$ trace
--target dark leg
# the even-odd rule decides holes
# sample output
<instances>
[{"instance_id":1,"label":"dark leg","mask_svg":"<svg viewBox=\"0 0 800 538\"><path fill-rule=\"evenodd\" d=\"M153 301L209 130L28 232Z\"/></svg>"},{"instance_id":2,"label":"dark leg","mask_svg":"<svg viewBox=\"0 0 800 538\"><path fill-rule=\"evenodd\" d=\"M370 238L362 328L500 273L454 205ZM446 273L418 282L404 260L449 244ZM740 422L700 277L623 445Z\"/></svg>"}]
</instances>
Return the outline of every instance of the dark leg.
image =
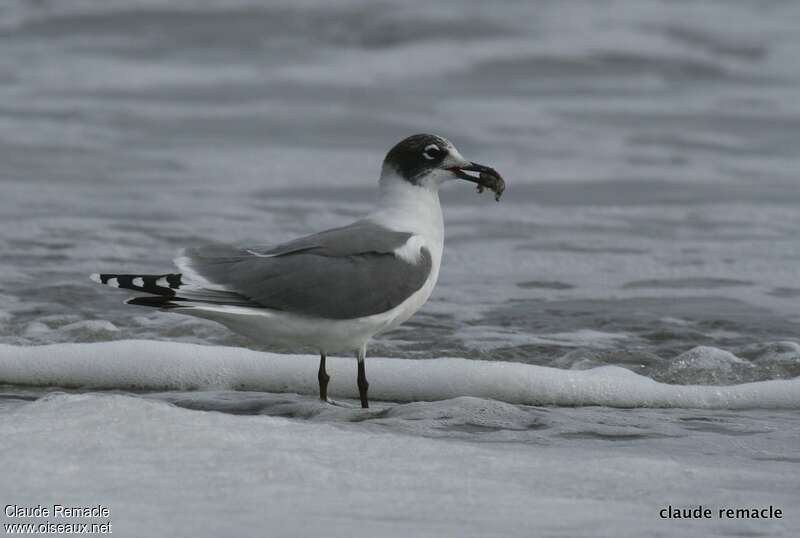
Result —
<instances>
[{"instance_id":1,"label":"dark leg","mask_svg":"<svg viewBox=\"0 0 800 538\"><path fill-rule=\"evenodd\" d=\"M330 377L327 373L326 368L326 354L321 352L318 375L319 387L319 396L322 401L327 401L327 388Z\"/></svg>"},{"instance_id":2,"label":"dark leg","mask_svg":"<svg viewBox=\"0 0 800 538\"><path fill-rule=\"evenodd\" d=\"M366 378L365 367L365 359L366 349L364 348L360 349L357 356L358 362L358 376L357 380L362 408L369 408L368 397L368 390L369 384Z\"/></svg>"}]
</instances>

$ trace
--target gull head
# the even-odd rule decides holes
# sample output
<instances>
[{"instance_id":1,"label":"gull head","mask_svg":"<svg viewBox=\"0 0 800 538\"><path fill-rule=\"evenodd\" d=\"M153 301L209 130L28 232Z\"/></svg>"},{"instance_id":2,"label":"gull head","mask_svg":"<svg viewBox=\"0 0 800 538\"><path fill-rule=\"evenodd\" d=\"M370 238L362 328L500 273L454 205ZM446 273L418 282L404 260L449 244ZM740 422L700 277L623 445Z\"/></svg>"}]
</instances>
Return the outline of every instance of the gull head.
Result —
<instances>
[{"instance_id":1,"label":"gull head","mask_svg":"<svg viewBox=\"0 0 800 538\"><path fill-rule=\"evenodd\" d=\"M497 171L492 168L465 159L450 141L440 136L429 134L417 134L406 138L395 145L388 153L384 160L381 181L404 181L418 187L436 190L445 182L454 179L462 179L476 184L479 192L488 189L494 192L498 201L505 188L505 182Z\"/></svg>"}]
</instances>

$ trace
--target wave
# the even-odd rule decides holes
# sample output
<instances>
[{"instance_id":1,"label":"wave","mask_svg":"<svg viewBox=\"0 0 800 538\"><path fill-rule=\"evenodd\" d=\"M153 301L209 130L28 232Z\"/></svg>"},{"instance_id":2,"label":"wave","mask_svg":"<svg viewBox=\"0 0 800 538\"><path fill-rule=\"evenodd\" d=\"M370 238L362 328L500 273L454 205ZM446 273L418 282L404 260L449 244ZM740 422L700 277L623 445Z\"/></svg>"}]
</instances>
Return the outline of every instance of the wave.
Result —
<instances>
[{"instance_id":1,"label":"wave","mask_svg":"<svg viewBox=\"0 0 800 538\"><path fill-rule=\"evenodd\" d=\"M399 402L440 400L469 396L525 405L732 409L800 409L800 379L766 381L727 386L673 385L658 382L617 366L604 366L588 370L567 370L517 363L471 360L458 358L404 359L371 357L367 366L372 399ZM0 345L0 384L104 389L151 390L233 389L238 390L317 394L316 373L318 357L310 355L282 355L237 348L156 341L125 340L112 342L22 346ZM355 360L331 356L328 366L332 379L328 390L335 398L357 398Z\"/></svg>"}]
</instances>

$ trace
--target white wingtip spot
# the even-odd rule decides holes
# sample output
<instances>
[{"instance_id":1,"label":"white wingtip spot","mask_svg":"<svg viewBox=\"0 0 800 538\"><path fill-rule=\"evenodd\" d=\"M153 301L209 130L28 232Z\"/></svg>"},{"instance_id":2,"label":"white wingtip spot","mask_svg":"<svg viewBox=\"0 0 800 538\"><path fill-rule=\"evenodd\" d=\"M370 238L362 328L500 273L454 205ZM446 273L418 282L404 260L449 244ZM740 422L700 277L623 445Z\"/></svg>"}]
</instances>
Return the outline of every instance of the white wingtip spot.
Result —
<instances>
[{"instance_id":1,"label":"white wingtip spot","mask_svg":"<svg viewBox=\"0 0 800 538\"><path fill-rule=\"evenodd\" d=\"M144 285L144 283L143 278L139 277L135 277L132 282L134 286L141 287L145 286Z\"/></svg>"},{"instance_id":2,"label":"white wingtip spot","mask_svg":"<svg viewBox=\"0 0 800 538\"><path fill-rule=\"evenodd\" d=\"M120 287L116 277L112 277L107 280L106 285L114 287Z\"/></svg>"},{"instance_id":3,"label":"white wingtip spot","mask_svg":"<svg viewBox=\"0 0 800 538\"><path fill-rule=\"evenodd\" d=\"M102 284L101 278L99 273L94 273L89 276L90 280L91 280L99 284Z\"/></svg>"},{"instance_id":4,"label":"white wingtip spot","mask_svg":"<svg viewBox=\"0 0 800 538\"><path fill-rule=\"evenodd\" d=\"M165 287L170 287L169 283L166 277L161 277L155 282L156 286Z\"/></svg>"}]
</instances>

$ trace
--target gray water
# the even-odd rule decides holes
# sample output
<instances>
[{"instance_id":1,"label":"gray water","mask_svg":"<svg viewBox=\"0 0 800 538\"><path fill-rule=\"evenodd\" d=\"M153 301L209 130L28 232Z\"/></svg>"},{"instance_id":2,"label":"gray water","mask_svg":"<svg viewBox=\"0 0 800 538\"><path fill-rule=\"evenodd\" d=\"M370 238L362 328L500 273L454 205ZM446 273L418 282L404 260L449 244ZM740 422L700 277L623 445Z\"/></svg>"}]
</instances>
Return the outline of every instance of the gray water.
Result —
<instances>
[{"instance_id":1,"label":"gray water","mask_svg":"<svg viewBox=\"0 0 800 538\"><path fill-rule=\"evenodd\" d=\"M95 271L166 272L179 248L208 241L271 243L346 223L366 212L374 198L380 162L389 146L414 132L434 132L450 138L467 158L497 167L509 186L500 204L462 183L442 192L446 229L445 253L439 283L429 303L398 331L377 338L370 351L375 355L422 358L448 356L521 362L567 369L613 364L666 383L723 385L800 376L800 177L800 3L787 0L680 2L653 1L407 2L108 1L100 3L8 0L0 6L0 343L22 345L133 339L155 339L292 351L277 347L260 347L212 323L121 304L127 295L94 285L87 276ZM749 429L757 420L746 413L705 414L740 428ZM758 416L769 430L798 424L793 414ZM789 441L774 446L787 470L797 454ZM303 411L287 413L267 397L262 413L304 419ZM225 412L229 394L214 403L180 405ZM584 439L545 427L559 443ZM484 435L465 426L454 434L459 440ZM24 399L25 390L9 387L10 394Z\"/></svg>"},{"instance_id":2,"label":"gray water","mask_svg":"<svg viewBox=\"0 0 800 538\"><path fill-rule=\"evenodd\" d=\"M10 2L0 12L0 149L3 342L26 344L130 338L160 338L232 344L245 342L211 324L120 305L123 296L98 288L84 277L94 271L164 272L179 248L210 240L267 243L341 224L369 210L382 154L399 138L421 130L448 135L468 157L497 166L508 179L509 191L499 205L463 185L451 185L443 195L448 239L440 282L430 304L403 329L379 339L374 352L389 356L452 355L562 366L621 362L668 382L667 362L698 344L729 350L756 365L726 382L797 376L798 349L787 349L794 359L771 360L778 341L797 341L800 254L797 176L800 123L796 58L800 10L793 2L683 3L510 3L502 9L466 1L437 6L348 2L287 4L174 2L150 3ZM78 323L106 319L112 326Z\"/></svg>"}]
</instances>

